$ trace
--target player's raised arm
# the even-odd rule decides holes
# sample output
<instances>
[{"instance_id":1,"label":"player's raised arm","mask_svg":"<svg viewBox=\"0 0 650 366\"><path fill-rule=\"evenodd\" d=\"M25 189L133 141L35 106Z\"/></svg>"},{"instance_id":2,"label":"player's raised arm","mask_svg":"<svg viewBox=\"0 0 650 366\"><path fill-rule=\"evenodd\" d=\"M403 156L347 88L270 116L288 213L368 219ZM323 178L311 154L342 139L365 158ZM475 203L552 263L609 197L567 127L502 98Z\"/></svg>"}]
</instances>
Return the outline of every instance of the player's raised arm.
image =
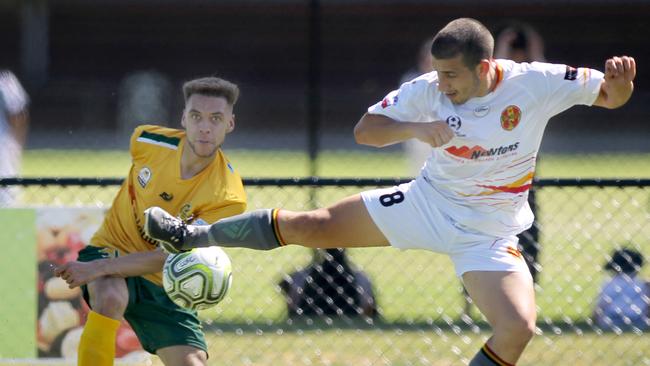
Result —
<instances>
[{"instance_id":1,"label":"player's raised arm","mask_svg":"<svg viewBox=\"0 0 650 366\"><path fill-rule=\"evenodd\" d=\"M605 66L605 70L604 81L602 82L599 95L594 103L594 105L610 109L618 108L626 103L631 96L634 88L633 81L636 74L636 64L633 57L625 56L614 56L606 61Z\"/></svg>"},{"instance_id":2,"label":"player's raised arm","mask_svg":"<svg viewBox=\"0 0 650 366\"><path fill-rule=\"evenodd\" d=\"M354 135L357 143L376 147L382 147L406 140L413 137L411 133L408 123L400 123L389 117L377 114L373 114L365 113L356 125L354 129Z\"/></svg>"},{"instance_id":3,"label":"player's raised arm","mask_svg":"<svg viewBox=\"0 0 650 366\"><path fill-rule=\"evenodd\" d=\"M411 138L415 138L429 144L433 147L438 147L443 145L450 141L455 135L445 122L438 121L427 123L401 122L396 121L391 118L377 114L365 113L355 127L354 134L356 142L360 144L378 147L383 147L407 140Z\"/></svg>"},{"instance_id":4,"label":"player's raised arm","mask_svg":"<svg viewBox=\"0 0 650 366\"><path fill-rule=\"evenodd\" d=\"M430 99L437 89L436 74L430 73L412 81L402 84L398 90L391 91L380 101L369 107L367 111L361 118L354 129L356 143L377 147L387 146L413 138L420 140L434 147L442 146L454 137L454 133L445 122L436 121L430 116L423 112L433 108L436 102ZM429 107L423 108L423 103Z\"/></svg>"}]
</instances>

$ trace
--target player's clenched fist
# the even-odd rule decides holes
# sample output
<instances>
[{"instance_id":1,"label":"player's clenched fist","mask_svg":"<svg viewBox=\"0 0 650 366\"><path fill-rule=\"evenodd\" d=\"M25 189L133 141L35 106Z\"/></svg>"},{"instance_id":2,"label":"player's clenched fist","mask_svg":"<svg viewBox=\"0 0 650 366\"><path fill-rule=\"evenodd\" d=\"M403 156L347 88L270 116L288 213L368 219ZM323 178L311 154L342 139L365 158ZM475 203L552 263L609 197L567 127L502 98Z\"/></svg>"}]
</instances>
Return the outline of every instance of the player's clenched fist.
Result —
<instances>
[{"instance_id":1,"label":"player's clenched fist","mask_svg":"<svg viewBox=\"0 0 650 366\"><path fill-rule=\"evenodd\" d=\"M622 82L628 83L634 80L636 73L636 65L635 61L633 57L625 56L615 56L611 58L606 60L605 67L605 78L610 80L614 79L618 79Z\"/></svg>"},{"instance_id":2,"label":"player's clenched fist","mask_svg":"<svg viewBox=\"0 0 650 366\"><path fill-rule=\"evenodd\" d=\"M439 147L447 143L455 136L453 131L445 122L439 121L434 122L413 124L413 134L415 138L432 146L433 147Z\"/></svg>"},{"instance_id":3,"label":"player's clenched fist","mask_svg":"<svg viewBox=\"0 0 650 366\"><path fill-rule=\"evenodd\" d=\"M595 105L612 109L620 107L628 101L632 94L634 88L633 81L636 75L636 64L633 57L625 56L615 56L606 60L605 67L605 72L603 81L599 95L594 104Z\"/></svg>"}]
</instances>

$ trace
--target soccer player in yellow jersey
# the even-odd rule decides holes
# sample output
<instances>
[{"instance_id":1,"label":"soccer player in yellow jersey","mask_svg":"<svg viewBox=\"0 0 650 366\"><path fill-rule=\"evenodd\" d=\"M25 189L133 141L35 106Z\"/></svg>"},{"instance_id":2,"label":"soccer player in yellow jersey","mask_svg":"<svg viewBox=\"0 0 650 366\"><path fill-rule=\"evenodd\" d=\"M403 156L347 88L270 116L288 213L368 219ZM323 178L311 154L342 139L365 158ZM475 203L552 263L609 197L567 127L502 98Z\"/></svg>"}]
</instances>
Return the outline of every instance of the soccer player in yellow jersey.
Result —
<instances>
[{"instance_id":1,"label":"soccer player in yellow jersey","mask_svg":"<svg viewBox=\"0 0 650 366\"><path fill-rule=\"evenodd\" d=\"M205 365L207 358L206 344L196 312L186 310L174 304L166 295L162 286L161 271L167 254L143 233L143 211L150 206L158 205L188 222L206 224L245 211L246 199L241 178L234 170L220 148L226 136L235 126L233 107L238 98L239 90L235 84L219 78L209 77L190 81L184 84L185 107L181 122L184 130L148 125L137 127L130 141L131 169L101 227L92 238L89 246L79 252L79 258L56 269L55 274L66 280L70 287L82 286L84 297L91 308L79 345L78 366L101 366L113 364L115 349L115 333L123 317L129 322L146 351L156 354L168 366Z\"/></svg>"}]
</instances>

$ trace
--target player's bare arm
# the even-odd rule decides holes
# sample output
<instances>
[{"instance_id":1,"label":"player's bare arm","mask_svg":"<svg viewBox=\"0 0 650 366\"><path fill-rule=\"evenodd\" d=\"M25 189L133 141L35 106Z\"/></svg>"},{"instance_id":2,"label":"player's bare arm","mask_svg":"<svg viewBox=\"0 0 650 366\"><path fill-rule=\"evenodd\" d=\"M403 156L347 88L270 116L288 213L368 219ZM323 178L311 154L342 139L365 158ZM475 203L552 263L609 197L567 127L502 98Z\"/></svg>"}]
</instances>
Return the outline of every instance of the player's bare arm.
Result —
<instances>
[{"instance_id":1,"label":"player's bare arm","mask_svg":"<svg viewBox=\"0 0 650 366\"><path fill-rule=\"evenodd\" d=\"M439 147L447 143L454 137L454 133L445 122L437 121L426 123L404 122L399 122L385 116L365 113L355 127L354 132L356 143L377 147L382 147L405 141L411 138L415 138L428 144L434 147Z\"/></svg>"},{"instance_id":2,"label":"player's bare arm","mask_svg":"<svg viewBox=\"0 0 650 366\"><path fill-rule=\"evenodd\" d=\"M594 105L610 109L618 108L626 103L631 96L634 88L633 81L636 75L636 64L633 57L625 56L614 56L606 61L605 66L605 73L603 82L602 82L599 95L594 103Z\"/></svg>"},{"instance_id":3,"label":"player's bare arm","mask_svg":"<svg viewBox=\"0 0 650 366\"><path fill-rule=\"evenodd\" d=\"M160 249L152 251L135 253L120 257L102 259L91 262L85 262L73 261L56 268L54 274L67 282L70 288L74 288L91 282L102 276L127 277L133 277L160 272L167 257L166 253Z\"/></svg>"}]
</instances>

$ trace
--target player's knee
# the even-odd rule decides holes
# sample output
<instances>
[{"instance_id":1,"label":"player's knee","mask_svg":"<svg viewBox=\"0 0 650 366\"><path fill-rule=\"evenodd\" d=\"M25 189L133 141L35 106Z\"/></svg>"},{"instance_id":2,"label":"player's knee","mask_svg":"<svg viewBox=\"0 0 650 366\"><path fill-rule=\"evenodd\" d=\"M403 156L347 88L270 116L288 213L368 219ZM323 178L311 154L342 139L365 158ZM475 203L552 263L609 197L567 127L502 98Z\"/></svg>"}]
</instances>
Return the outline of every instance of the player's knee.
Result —
<instances>
[{"instance_id":1,"label":"player's knee","mask_svg":"<svg viewBox=\"0 0 650 366\"><path fill-rule=\"evenodd\" d=\"M120 318L124 313L128 304L128 293L118 288L113 287L109 287L97 292L91 300L91 304L93 311L115 319Z\"/></svg>"},{"instance_id":2,"label":"player's knee","mask_svg":"<svg viewBox=\"0 0 650 366\"><path fill-rule=\"evenodd\" d=\"M507 338L515 342L526 344L531 340L535 333L536 327L536 318L534 314L528 316L521 314L513 314L504 319L494 326L495 335Z\"/></svg>"},{"instance_id":3,"label":"player's knee","mask_svg":"<svg viewBox=\"0 0 650 366\"><path fill-rule=\"evenodd\" d=\"M203 351L195 351L197 352L192 352L186 355L183 360L182 365L183 366L206 366L207 364L207 356L205 352Z\"/></svg>"}]
</instances>

